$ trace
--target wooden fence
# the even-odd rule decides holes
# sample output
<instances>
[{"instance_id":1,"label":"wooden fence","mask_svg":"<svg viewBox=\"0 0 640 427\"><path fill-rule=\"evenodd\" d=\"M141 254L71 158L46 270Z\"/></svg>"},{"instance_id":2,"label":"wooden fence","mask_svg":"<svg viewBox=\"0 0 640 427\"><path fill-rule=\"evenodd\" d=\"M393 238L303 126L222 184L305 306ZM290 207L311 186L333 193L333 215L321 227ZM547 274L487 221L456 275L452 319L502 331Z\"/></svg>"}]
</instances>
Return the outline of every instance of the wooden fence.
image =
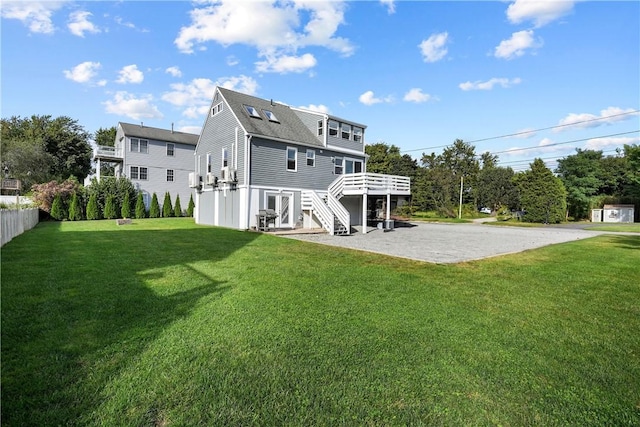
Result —
<instances>
[{"instance_id":1,"label":"wooden fence","mask_svg":"<svg viewBox=\"0 0 640 427\"><path fill-rule=\"evenodd\" d=\"M23 233L23 232L31 229L37 225L39 220L39 210L36 208L31 208L27 209L0 209L1 235L1 246L3 246L17 236Z\"/></svg>"}]
</instances>

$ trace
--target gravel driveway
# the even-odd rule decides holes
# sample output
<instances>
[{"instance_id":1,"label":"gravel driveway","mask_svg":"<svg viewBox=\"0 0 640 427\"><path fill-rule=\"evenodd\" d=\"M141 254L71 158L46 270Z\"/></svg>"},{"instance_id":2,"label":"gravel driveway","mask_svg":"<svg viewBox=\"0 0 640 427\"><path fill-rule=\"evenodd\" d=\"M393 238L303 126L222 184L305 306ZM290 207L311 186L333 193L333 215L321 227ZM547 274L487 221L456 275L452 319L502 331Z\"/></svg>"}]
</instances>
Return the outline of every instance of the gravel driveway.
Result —
<instances>
[{"instance_id":1,"label":"gravel driveway","mask_svg":"<svg viewBox=\"0 0 640 427\"><path fill-rule=\"evenodd\" d=\"M548 245L582 239L604 234L603 232L572 229L545 228L503 227L476 224L412 223L405 227L400 227L388 232L375 229L364 235L358 232L348 236L331 236L327 234L311 234L287 235L283 237L372 252L434 263L455 263L519 252Z\"/></svg>"}]
</instances>

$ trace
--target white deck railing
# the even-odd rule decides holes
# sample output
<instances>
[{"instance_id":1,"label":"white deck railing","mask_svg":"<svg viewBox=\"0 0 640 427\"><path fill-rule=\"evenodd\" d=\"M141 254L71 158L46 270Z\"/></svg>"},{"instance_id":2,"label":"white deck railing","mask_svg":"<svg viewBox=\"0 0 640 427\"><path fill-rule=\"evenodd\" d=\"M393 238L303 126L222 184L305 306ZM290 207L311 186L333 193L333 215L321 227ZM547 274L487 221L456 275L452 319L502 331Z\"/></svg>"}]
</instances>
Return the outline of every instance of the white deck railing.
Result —
<instances>
[{"instance_id":1,"label":"white deck railing","mask_svg":"<svg viewBox=\"0 0 640 427\"><path fill-rule=\"evenodd\" d=\"M123 151L122 149L118 147L104 146L98 146L96 152L96 157L122 158L123 158Z\"/></svg>"},{"instance_id":2,"label":"white deck railing","mask_svg":"<svg viewBox=\"0 0 640 427\"><path fill-rule=\"evenodd\" d=\"M405 176L390 175L374 173L354 173L352 174L345 174L338 177L329 187L329 192L338 198L345 194L362 194L366 193L393 194L410 194L410 178Z\"/></svg>"},{"instance_id":3,"label":"white deck railing","mask_svg":"<svg viewBox=\"0 0 640 427\"><path fill-rule=\"evenodd\" d=\"M329 207L336 217L345 228L347 234L350 234L350 215L348 211L344 206L335 196L328 192L327 197L327 203Z\"/></svg>"}]
</instances>

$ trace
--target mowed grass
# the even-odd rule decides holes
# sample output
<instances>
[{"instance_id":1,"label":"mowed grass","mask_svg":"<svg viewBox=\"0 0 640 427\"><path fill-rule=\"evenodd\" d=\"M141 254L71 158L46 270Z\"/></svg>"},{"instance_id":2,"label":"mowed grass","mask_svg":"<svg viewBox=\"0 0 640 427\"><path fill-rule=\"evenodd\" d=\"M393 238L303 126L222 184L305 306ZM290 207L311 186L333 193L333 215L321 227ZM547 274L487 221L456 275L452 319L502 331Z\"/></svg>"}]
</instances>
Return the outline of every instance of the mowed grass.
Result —
<instances>
[{"instance_id":1,"label":"mowed grass","mask_svg":"<svg viewBox=\"0 0 640 427\"><path fill-rule=\"evenodd\" d=\"M2 426L80 425L84 426L369 425L640 426L640 236L603 236L488 260L452 265L433 265L311 244L267 235L199 226L187 219L137 220L131 225L117 227L113 221L43 223L2 247Z\"/></svg>"}]
</instances>

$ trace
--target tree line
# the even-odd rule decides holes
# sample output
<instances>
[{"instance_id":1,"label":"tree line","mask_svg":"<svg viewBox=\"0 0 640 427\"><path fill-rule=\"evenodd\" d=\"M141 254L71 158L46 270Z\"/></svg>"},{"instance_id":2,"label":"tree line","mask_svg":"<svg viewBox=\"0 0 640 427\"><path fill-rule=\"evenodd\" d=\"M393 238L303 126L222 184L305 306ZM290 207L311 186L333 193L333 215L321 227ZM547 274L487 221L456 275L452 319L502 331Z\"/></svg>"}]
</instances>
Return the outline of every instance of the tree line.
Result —
<instances>
[{"instance_id":1,"label":"tree line","mask_svg":"<svg viewBox=\"0 0 640 427\"><path fill-rule=\"evenodd\" d=\"M405 213L416 211L434 211L445 217L455 217L458 213L461 198L466 209L489 208L494 212L517 212L522 219L529 222L556 223L569 219L578 220L588 219L592 208L601 208L604 203L627 203L636 205L636 216L640 208L640 145L627 145L614 156L603 156L602 151L577 149L576 153L558 161L558 168L552 172L541 159L535 159L528 170L516 173L512 168L498 166L498 156L487 152L478 155L474 146L458 138L439 154L423 154L419 161L407 154L402 154L397 146L382 142L366 146L365 151L368 156L367 171L387 174L407 176L411 178L411 202L405 209Z\"/></svg>"}]
</instances>

